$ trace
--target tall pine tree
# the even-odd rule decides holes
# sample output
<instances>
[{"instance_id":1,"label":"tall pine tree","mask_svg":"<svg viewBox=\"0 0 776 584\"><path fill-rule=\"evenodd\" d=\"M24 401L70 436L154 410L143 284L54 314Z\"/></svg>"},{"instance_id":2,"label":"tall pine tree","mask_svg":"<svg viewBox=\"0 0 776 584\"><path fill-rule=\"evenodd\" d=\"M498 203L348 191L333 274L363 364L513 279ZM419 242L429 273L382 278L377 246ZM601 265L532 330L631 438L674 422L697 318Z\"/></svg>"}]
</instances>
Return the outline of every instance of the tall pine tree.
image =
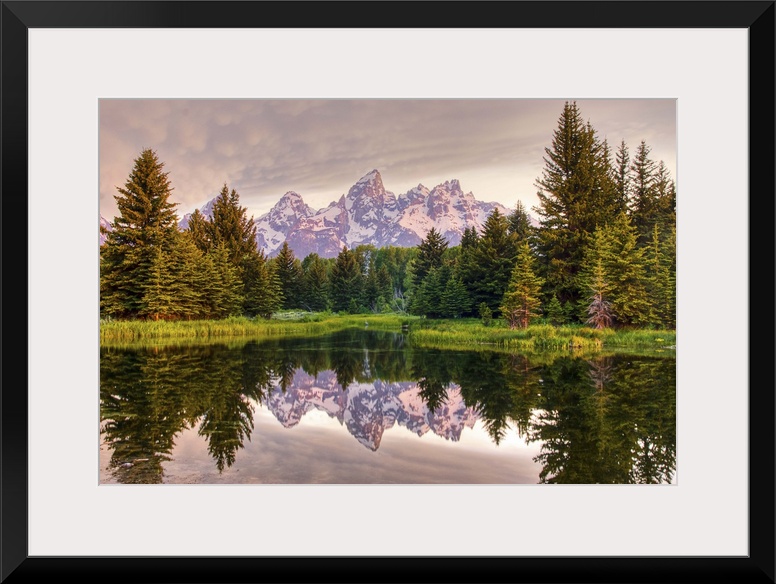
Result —
<instances>
[{"instance_id":1,"label":"tall pine tree","mask_svg":"<svg viewBox=\"0 0 776 584\"><path fill-rule=\"evenodd\" d=\"M243 262L242 270L243 274L243 312L249 316L257 316L269 319L273 313L281 308L283 301L283 295L279 278L275 272L273 263L268 261L262 250L258 250L257 253L249 255Z\"/></svg>"},{"instance_id":2,"label":"tall pine tree","mask_svg":"<svg viewBox=\"0 0 776 584\"><path fill-rule=\"evenodd\" d=\"M629 150L624 140L622 140L615 155L616 164L614 170L615 173L614 180L617 198L618 212L627 212L630 198L631 186L631 180L630 157Z\"/></svg>"},{"instance_id":3,"label":"tall pine tree","mask_svg":"<svg viewBox=\"0 0 776 584\"><path fill-rule=\"evenodd\" d=\"M303 304L308 310L315 311L323 311L328 309L330 304L329 295L329 280L327 264L317 253L311 253L303 260L302 265L304 273L303 280L304 284L303 289Z\"/></svg>"},{"instance_id":4,"label":"tall pine tree","mask_svg":"<svg viewBox=\"0 0 776 584\"><path fill-rule=\"evenodd\" d=\"M298 308L302 306L303 271L300 261L296 258L287 241L284 241L277 255L273 260L275 266L275 270L280 282L284 297L283 308L287 309Z\"/></svg>"},{"instance_id":5,"label":"tall pine tree","mask_svg":"<svg viewBox=\"0 0 776 584\"><path fill-rule=\"evenodd\" d=\"M501 313L512 329L517 327L527 328L532 318L540 314L539 309L541 305L540 294L543 280L535 274L535 261L528 242L524 241L518 248L516 262L506 291L503 296L500 307Z\"/></svg>"},{"instance_id":6,"label":"tall pine tree","mask_svg":"<svg viewBox=\"0 0 776 584\"><path fill-rule=\"evenodd\" d=\"M338 255L332 270L330 284L332 307L334 311L353 311L358 308L363 288L363 277L359 261L354 252L344 247Z\"/></svg>"},{"instance_id":7,"label":"tall pine tree","mask_svg":"<svg viewBox=\"0 0 776 584\"><path fill-rule=\"evenodd\" d=\"M431 269L439 267L442 263L443 256L448 247L448 242L433 226L425 238L421 242L418 246L418 252L413 265L414 271L415 285L419 286Z\"/></svg>"},{"instance_id":8,"label":"tall pine tree","mask_svg":"<svg viewBox=\"0 0 776 584\"><path fill-rule=\"evenodd\" d=\"M517 244L530 239L533 233L533 229L530 220L529 216L522 202L518 201L514 210L508 217L509 225L509 232L515 235L515 239Z\"/></svg>"},{"instance_id":9,"label":"tall pine tree","mask_svg":"<svg viewBox=\"0 0 776 584\"><path fill-rule=\"evenodd\" d=\"M655 185L657 164L649 157L651 149L643 139L637 149L631 168L633 179L633 186L631 204L631 217L638 234L640 243L646 244L650 238L657 208L657 199Z\"/></svg>"},{"instance_id":10,"label":"tall pine tree","mask_svg":"<svg viewBox=\"0 0 776 584\"><path fill-rule=\"evenodd\" d=\"M580 293L587 300L581 307L583 312L589 314L591 294L600 293L601 298L608 303L616 325L624 326L643 326L653 322L652 305L648 292L648 275L645 257L646 249L638 246L636 231L628 216L623 212L612 225L600 228L594 234L585 250L585 259L579 283L581 288Z\"/></svg>"},{"instance_id":11,"label":"tall pine tree","mask_svg":"<svg viewBox=\"0 0 776 584\"><path fill-rule=\"evenodd\" d=\"M588 237L598 225L604 225L613 220L618 204L618 196L608 146L600 142L590 123L584 123L576 103L566 103L553 135L551 147L545 149L545 168L537 181L539 205L533 209L538 215L541 226L538 232L538 248L542 263L542 272L545 280L544 297L548 301L555 295L562 304L577 305L580 298L577 277L582 260L582 254Z\"/></svg>"},{"instance_id":12,"label":"tall pine tree","mask_svg":"<svg viewBox=\"0 0 776 584\"><path fill-rule=\"evenodd\" d=\"M676 316L676 290L674 264L675 246L673 242L673 234L675 230L666 237L662 236L659 225L656 223L653 228L653 235L651 243L647 251L648 288L653 307L652 324L658 327L671 329L675 328Z\"/></svg>"},{"instance_id":13,"label":"tall pine tree","mask_svg":"<svg viewBox=\"0 0 776 584\"><path fill-rule=\"evenodd\" d=\"M113 227L101 249L100 270L100 309L102 314L119 318L158 317L161 303L166 302L161 298L154 300L147 281L164 282L169 269L162 264L171 257L177 231L177 216L175 212L175 204L169 201L172 189L167 172L162 171L164 166L153 149L144 149L136 159L124 187L117 187L118 194L115 198L119 213L113 222Z\"/></svg>"},{"instance_id":14,"label":"tall pine tree","mask_svg":"<svg viewBox=\"0 0 776 584\"><path fill-rule=\"evenodd\" d=\"M472 264L468 284L473 303L476 307L483 302L487 304L494 313L498 310L512 273L514 267L517 248L516 243L516 235L509 232L509 223L507 217L502 214L495 208L485 222L482 231L472 255Z\"/></svg>"},{"instance_id":15,"label":"tall pine tree","mask_svg":"<svg viewBox=\"0 0 776 584\"><path fill-rule=\"evenodd\" d=\"M205 223L206 231L209 241L210 249L220 246L224 248L230 261L235 267L239 267L246 256L256 252L256 228L252 217L248 217L246 208L240 205L239 195L234 189L230 190L225 182L213 205L212 219Z\"/></svg>"}]
</instances>

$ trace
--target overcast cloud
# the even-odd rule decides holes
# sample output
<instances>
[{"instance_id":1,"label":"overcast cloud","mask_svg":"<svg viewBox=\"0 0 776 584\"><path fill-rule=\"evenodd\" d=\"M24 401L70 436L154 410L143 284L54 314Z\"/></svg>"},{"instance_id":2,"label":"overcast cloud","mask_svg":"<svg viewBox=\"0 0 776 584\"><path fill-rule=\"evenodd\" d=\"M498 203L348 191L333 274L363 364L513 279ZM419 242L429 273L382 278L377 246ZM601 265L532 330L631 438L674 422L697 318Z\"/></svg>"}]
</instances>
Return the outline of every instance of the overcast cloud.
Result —
<instances>
[{"instance_id":1,"label":"overcast cloud","mask_svg":"<svg viewBox=\"0 0 776 584\"><path fill-rule=\"evenodd\" d=\"M563 108L564 100L447 99L441 100L324 100L131 100L109 99L100 101L100 213L111 221L117 212L114 198L117 186L123 186L138 154L145 147L154 149L168 170L179 217L215 197L224 183L238 191L242 205L256 217L269 210L286 191L295 190L313 208L321 208L344 193L361 177L376 167L381 173L386 188L399 195L420 183L430 188L454 177L479 200L497 201L512 209L519 199L529 209L537 203L535 181L541 176L544 154ZM615 148L624 138L632 155L642 139L652 148L652 158L664 161L676 178L676 100L628 100L576 100L583 117Z\"/></svg>"}]
</instances>

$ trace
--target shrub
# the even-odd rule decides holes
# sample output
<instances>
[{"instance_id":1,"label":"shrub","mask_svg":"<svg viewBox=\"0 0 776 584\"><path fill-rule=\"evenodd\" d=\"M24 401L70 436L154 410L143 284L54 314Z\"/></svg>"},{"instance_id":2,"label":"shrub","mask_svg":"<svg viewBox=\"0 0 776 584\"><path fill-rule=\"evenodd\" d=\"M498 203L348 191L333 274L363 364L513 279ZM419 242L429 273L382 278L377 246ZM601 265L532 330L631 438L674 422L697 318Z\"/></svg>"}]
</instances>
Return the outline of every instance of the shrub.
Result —
<instances>
[{"instance_id":1,"label":"shrub","mask_svg":"<svg viewBox=\"0 0 776 584\"><path fill-rule=\"evenodd\" d=\"M478 306L479 313L483 326L489 326L493 319L493 315L492 311L488 305L484 301Z\"/></svg>"}]
</instances>

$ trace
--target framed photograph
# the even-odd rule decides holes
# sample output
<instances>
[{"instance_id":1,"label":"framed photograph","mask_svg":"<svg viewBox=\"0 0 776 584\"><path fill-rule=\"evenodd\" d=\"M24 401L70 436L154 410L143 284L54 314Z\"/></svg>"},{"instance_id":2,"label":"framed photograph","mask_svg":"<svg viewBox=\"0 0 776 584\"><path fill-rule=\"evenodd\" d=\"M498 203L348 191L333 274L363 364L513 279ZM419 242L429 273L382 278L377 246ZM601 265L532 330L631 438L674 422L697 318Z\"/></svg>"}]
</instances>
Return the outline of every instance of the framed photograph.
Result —
<instances>
[{"instance_id":1,"label":"framed photograph","mask_svg":"<svg viewBox=\"0 0 776 584\"><path fill-rule=\"evenodd\" d=\"M2 1L2 192L6 326L2 402L2 582L35 582L72 576L82 582L421 581L639 582L643 581L774 582L774 273L774 2L514 2L508 3L72 2ZM231 326L265 326L271 313L278 331L270 343L126 342L125 319L158 327L232 315ZM493 343L494 317L504 331L530 330L563 344L561 360L463 346L484 329ZM558 156L582 143L574 177L601 194L591 219L576 198L559 211ZM550 257L571 211L590 223L566 239L574 285L531 262ZM496 268L481 241L501 219L510 236L510 272L495 295ZM586 353L613 325L645 331L627 356ZM260 253L238 251L219 230L230 210ZM206 272L218 283L196 298L177 282ZM621 283L641 261L648 286L634 298ZM323 313L361 328L321 336ZM146 233L130 218L140 207L162 210ZM140 239L160 236L164 224L175 234L144 256ZM641 207L637 174L646 168L653 184ZM362 12L362 27L340 26L340 11ZM308 337L276 317L295 319L305 310ZM161 184L164 201L130 208ZM460 328L417 324L462 318ZM613 245L632 237L639 251ZM167 196L179 209L165 215ZM556 340L567 323L574 335ZM585 383L584 400L571 379Z\"/></svg>"}]
</instances>

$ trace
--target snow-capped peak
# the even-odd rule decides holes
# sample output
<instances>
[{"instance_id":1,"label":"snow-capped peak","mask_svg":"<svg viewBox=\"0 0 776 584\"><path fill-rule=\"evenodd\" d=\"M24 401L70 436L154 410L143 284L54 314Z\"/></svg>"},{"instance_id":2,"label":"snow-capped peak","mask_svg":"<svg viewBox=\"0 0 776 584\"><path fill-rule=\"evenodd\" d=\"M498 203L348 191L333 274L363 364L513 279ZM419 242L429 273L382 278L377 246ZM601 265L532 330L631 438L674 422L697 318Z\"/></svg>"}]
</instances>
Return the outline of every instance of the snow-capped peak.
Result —
<instances>
[{"instance_id":1,"label":"snow-capped peak","mask_svg":"<svg viewBox=\"0 0 776 584\"><path fill-rule=\"evenodd\" d=\"M381 175L377 169L373 169L372 171L362 177L357 183L358 184L363 183L367 183L372 182L378 180L382 183Z\"/></svg>"},{"instance_id":2,"label":"snow-capped peak","mask_svg":"<svg viewBox=\"0 0 776 584\"><path fill-rule=\"evenodd\" d=\"M279 202L282 201L291 201L302 200L302 199L301 195L300 195L294 191L287 191L281 198Z\"/></svg>"},{"instance_id":3,"label":"snow-capped peak","mask_svg":"<svg viewBox=\"0 0 776 584\"><path fill-rule=\"evenodd\" d=\"M397 196L385 189L380 171L374 169L362 177L344 194L319 210L310 208L296 191L287 191L268 212L255 220L257 246L272 258L286 240L298 259L314 253L327 258L335 257L345 247L352 249L359 245L410 247L418 245L433 227L446 238L450 246L458 245L466 227L480 231L487 217L497 208L505 216L511 211L498 203L490 203L477 200L471 192L464 192L458 179L447 180L430 189L421 183L408 191ZM199 208L204 217L211 217L214 198ZM180 224L181 229L186 229L191 214L186 214Z\"/></svg>"},{"instance_id":4,"label":"snow-capped peak","mask_svg":"<svg viewBox=\"0 0 776 584\"><path fill-rule=\"evenodd\" d=\"M355 199L365 196L372 198L383 199L386 193L380 173L375 169L360 179L357 183L352 186L348 192L347 199Z\"/></svg>"}]
</instances>

